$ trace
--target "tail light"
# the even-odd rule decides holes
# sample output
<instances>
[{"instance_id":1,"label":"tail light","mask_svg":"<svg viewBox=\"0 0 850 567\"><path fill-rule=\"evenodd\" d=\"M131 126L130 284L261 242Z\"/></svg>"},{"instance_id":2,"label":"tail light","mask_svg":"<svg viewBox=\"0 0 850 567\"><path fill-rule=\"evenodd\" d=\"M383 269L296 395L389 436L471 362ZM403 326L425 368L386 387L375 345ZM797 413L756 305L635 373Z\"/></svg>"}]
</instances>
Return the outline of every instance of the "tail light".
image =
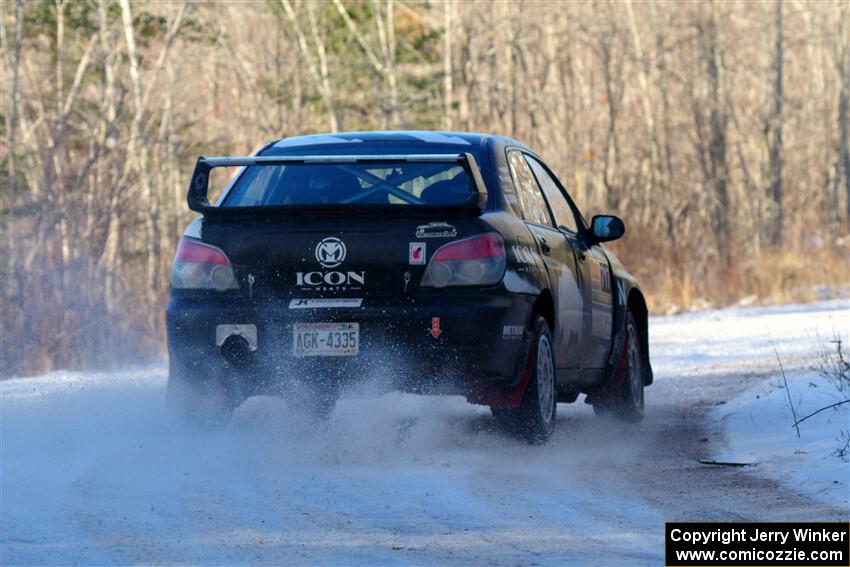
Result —
<instances>
[{"instance_id":1,"label":"tail light","mask_svg":"<svg viewBox=\"0 0 850 567\"><path fill-rule=\"evenodd\" d=\"M230 261L222 250L216 247L183 237L180 242L173 265L172 278L172 287L182 289L211 289L221 291L231 289L238 289L238 284L234 276Z\"/></svg>"},{"instance_id":2,"label":"tail light","mask_svg":"<svg viewBox=\"0 0 850 567\"><path fill-rule=\"evenodd\" d=\"M480 286L496 284L503 278L506 265L506 256L504 242L500 235L492 233L452 242L441 247L431 258L420 286L439 288L451 286Z\"/></svg>"}]
</instances>

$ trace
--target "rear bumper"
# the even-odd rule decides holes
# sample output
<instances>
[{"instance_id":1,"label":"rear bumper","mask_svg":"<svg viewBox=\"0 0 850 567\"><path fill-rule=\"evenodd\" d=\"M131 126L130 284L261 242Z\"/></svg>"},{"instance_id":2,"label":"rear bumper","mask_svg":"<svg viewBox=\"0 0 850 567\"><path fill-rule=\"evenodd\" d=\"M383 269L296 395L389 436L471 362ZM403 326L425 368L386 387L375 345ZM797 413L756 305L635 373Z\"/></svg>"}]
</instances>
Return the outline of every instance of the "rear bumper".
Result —
<instances>
[{"instance_id":1,"label":"rear bumper","mask_svg":"<svg viewBox=\"0 0 850 567\"><path fill-rule=\"evenodd\" d=\"M254 325L256 329L256 347L249 365L239 371L241 386L247 395L273 392L292 378L309 380L332 375L334 380L355 381L370 377L392 382L394 386L410 391L469 394L477 388L495 385L513 386L526 348L518 329L527 329L534 296L510 293L500 287L487 289L420 290L414 304L370 304L368 297L360 308L288 309L288 301L257 303L238 297L173 293L167 311L169 356L183 368L189 368L196 379L210 378L229 370L217 346L216 328L221 325ZM300 358L293 356L293 324L309 322L357 322L360 329L360 354L350 357L314 357ZM432 333L433 318L439 318L439 333Z\"/></svg>"}]
</instances>

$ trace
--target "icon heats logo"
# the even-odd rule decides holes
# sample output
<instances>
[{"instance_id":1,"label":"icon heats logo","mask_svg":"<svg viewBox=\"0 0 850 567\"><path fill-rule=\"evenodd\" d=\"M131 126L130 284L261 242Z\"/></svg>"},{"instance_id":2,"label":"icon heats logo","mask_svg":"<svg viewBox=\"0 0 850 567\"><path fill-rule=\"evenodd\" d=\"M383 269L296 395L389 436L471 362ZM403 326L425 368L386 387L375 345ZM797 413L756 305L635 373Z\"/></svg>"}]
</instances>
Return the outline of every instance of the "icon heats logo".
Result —
<instances>
[{"instance_id":1,"label":"icon heats logo","mask_svg":"<svg viewBox=\"0 0 850 567\"><path fill-rule=\"evenodd\" d=\"M333 268L339 266L344 260L346 256L346 246L340 239L333 237L328 237L320 241L315 250L315 254L316 260L320 263L322 267L329 268Z\"/></svg>"}]
</instances>

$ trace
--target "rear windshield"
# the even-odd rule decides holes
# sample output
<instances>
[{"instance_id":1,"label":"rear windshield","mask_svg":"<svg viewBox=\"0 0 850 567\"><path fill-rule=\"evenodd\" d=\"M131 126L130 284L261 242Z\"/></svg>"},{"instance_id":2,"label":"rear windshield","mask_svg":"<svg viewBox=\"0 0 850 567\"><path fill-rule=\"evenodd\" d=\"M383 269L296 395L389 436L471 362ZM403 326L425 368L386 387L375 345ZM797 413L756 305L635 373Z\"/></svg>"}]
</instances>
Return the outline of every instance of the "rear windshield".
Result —
<instances>
[{"instance_id":1,"label":"rear windshield","mask_svg":"<svg viewBox=\"0 0 850 567\"><path fill-rule=\"evenodd\" d=\"M411 205L426 206L463 204L468 200L472 191L472 184L466 170L456 163L371 163L259 165L248 166L236 182L222 204L225 207L246 207L292 205Z\"/></svg>"}]
</instances>

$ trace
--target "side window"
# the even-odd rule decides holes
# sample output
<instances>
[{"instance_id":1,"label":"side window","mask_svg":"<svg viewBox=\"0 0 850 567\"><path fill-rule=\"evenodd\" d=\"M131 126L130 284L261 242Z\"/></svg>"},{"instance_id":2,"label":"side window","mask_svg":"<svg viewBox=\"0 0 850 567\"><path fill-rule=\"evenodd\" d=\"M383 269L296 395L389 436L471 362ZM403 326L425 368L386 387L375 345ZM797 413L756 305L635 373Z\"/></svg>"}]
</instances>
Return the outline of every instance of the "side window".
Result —
<instances>
[{"instance_id":1,"label":"side window","mask_svg":"<svg viewBox=\"0 0 850 567\"><path fill-rule=\"evenodd\" d=\"M552 220L540 189L528 165L520 152L513 151L508 154L508 159L514 183L516 187L524 219L531 222L546 226L552 226Z\"/></svg>"},{"instance_id":2,"label":"side window","mask_svg":"<svg viewBox=\"0 0 850 567\"><path fill-rule=\"evenodd\" d=\"M529 164L538 182L541 187L552 210L557 225L575 233L578 232L575 216L570 206L560 188L541 164L536 159L526 156L526 160Z\"/></svg>"}]
</instances>

